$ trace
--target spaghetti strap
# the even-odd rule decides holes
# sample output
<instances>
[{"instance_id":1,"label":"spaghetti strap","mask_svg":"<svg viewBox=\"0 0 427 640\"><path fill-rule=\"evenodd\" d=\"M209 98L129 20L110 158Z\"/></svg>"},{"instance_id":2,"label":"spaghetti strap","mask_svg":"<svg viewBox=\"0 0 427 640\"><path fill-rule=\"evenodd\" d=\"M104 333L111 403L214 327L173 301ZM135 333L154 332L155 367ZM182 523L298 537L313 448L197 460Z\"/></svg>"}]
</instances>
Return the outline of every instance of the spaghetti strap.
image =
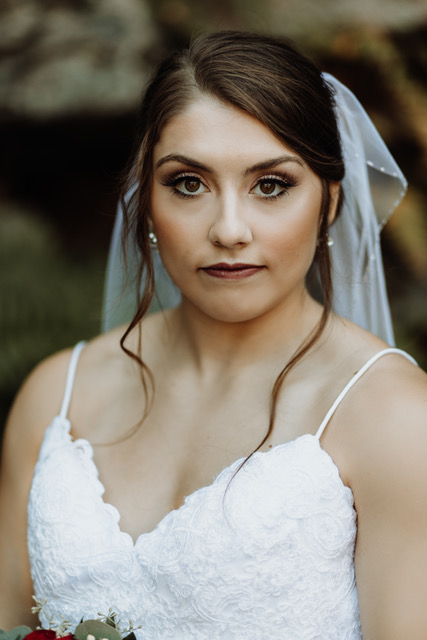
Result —
<instances>
[{"instance_id":1,"label":"spaghetti strap","mask_svg":"<svg viewBox=\"0 0 427 640\"><path fill-rule=\"evenodd\" d=\"M73 350L68 369L67 377L65 387L64 395L60 412L59 417L66 419L67 417L70 402L71 398L74 380L79 357L81 352L87 342L81 341L75 345Z\"/></svg>"},{"instance_id":2,"label":"spaghetti strap","mask_svg":"<svg viewBox=\"0 0 427 640\"><path fill-rule=\"evenodd\" d=\"M344 398L350 390L369 368L379 359L383 356L391 353L394 354L399 354L405 357L416 365L418 365L414 358L402 350L395 348L387 348L377 353L368 360L350 380L338 396L325 416L315 436L318 440L320 438L336 410Z\"/></svg>"}]
</instances>

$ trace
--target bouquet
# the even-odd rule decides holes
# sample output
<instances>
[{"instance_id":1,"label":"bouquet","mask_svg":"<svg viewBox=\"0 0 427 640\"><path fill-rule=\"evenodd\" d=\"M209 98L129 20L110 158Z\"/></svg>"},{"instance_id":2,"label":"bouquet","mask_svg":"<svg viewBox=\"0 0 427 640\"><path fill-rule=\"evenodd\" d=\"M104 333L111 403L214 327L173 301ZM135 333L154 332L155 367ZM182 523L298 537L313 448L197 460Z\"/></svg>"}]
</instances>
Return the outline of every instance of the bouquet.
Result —
<instances>
[{"instance_id":1,"label":"bouquet","mask_svg":"<svg viewBox=\"0 0 427 640\"><path fill-rule=\"evenodd\" d=\"M127 629L121 629L116 621L116 615L111 608L107 615L99 614L99 618L95 619L82 620L73 632L69 632L70 624L65 620L60 626L55 629L50 628L46 629L38 628L34 630L27 626L22 625L15 627L9 631L0 630L0 640L98 640L137 640L133 631L140 627L133 627L131 620ZM44 603L40 603L34 598L36 605L31 612L37 614L42 610Z\"/></svg>"}]
</instances>

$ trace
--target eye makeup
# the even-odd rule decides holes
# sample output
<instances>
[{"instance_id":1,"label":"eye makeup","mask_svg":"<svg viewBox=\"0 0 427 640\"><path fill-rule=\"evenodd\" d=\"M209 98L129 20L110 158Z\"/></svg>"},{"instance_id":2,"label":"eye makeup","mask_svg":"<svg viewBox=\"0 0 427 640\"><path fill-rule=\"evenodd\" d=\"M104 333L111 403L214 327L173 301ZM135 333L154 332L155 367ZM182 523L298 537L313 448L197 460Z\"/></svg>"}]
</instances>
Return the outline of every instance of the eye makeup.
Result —
<instances>
[{"instance_id":1,"label":"eye makeup","mask_svg":"<svg viewBox=\"0 0 427 640\"><path fill-rule=\"evenodd\" d=\"M165 176L161 181L162 185L170 188L173 194L179 197L188 198L193 198L209 190L203 182L200 177L189 172L173 172L173 173ZM201 186L205 187L201 192L200 189ZM182 188L178 188L180 184Z\"/></svg>"},{"instance_id":2,"label":"eye makeup","mask_svg":"<svg viewBox=\"0 0 427 640\"><path fill-rule=\"evenodd\" d=\"M295 177L286 173L278 175L267 175L259 177L251 188L249 193L264 200L270 201L275 200L288 193L291 188L295 187L298 183ZM161 184L171 189L172 193L178 197L187 198L195 198L209 190L208 188L200 177L191 172L174 171L161 179Z\"/></svg>"},{"instance_id":3,"label":"eye makeup","mask_svg":"<svg viewBox=\"0 0 427 640\"><path fill-rule=\"evenodd\" d=\"M259 177L250 192L259 197L266 200L275 200L289 193L290 189L298 185L298 181L294 177L287 174L280 174L279 176L277 175L268 175Z\"/></svg>"}]
</instances>

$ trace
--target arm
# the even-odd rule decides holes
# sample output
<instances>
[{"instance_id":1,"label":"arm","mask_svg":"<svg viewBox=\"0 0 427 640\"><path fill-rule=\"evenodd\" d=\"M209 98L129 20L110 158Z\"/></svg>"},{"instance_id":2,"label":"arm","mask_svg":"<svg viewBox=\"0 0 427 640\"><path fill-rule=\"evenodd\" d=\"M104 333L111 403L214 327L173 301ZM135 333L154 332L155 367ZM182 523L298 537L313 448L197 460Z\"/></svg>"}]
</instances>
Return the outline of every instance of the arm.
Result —
<instances>
[{"instance_id":1,"label":"arm","mask_svg":"<svg viewBox=\"0 0 427 640\"><path fill-rule=\"evenodd\" d=\"M358 533L355 563L362 628L364 640L424 640L427 636L427 382L425 374L405 363L403 371L389 371L374 389L375 393L363 409L366 419L360 430L360 437L354 443L356 453L352 484L358 513Z\"/></svg>"},{"instance_id":2,"label":"arm","mask_svg":"<svg viewBox=\"0 0 427 640\"><path fill-rule=\"evenodd\" d=\"M70 354L69 350L54 356L40 365L31 375L23 386L16 399L6 426L0 469L0 629L7 630L19 624L27 624L35 628L37 621L31 613L33 588L31 579L27 547L27 504L33 473L44 432L54 416L58 413L62 396Z\"/></svg>"}]
</instances>

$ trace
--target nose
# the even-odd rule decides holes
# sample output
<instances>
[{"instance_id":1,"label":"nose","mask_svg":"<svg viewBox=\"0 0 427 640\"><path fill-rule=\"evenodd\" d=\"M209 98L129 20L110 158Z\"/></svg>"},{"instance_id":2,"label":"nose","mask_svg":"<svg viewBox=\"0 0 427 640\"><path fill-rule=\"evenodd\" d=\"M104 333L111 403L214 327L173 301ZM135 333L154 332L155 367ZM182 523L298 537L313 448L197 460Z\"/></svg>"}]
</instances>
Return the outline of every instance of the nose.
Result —
<instances>
[{"instance_id":1,"label":"nose","mask_svg":"<svg viewBox=\"0 0 427 640\"><path fill-rule=\"evenodd\" d=\"M249 222L246 217L243 204L239 202L237 195L234 194L221 198L217 204L217 208L209 232L209 239L213 244L229 248L235 247L239 245L244 246L250 243L253 239L252 232Z\"/></svg>"}]
</instances>

